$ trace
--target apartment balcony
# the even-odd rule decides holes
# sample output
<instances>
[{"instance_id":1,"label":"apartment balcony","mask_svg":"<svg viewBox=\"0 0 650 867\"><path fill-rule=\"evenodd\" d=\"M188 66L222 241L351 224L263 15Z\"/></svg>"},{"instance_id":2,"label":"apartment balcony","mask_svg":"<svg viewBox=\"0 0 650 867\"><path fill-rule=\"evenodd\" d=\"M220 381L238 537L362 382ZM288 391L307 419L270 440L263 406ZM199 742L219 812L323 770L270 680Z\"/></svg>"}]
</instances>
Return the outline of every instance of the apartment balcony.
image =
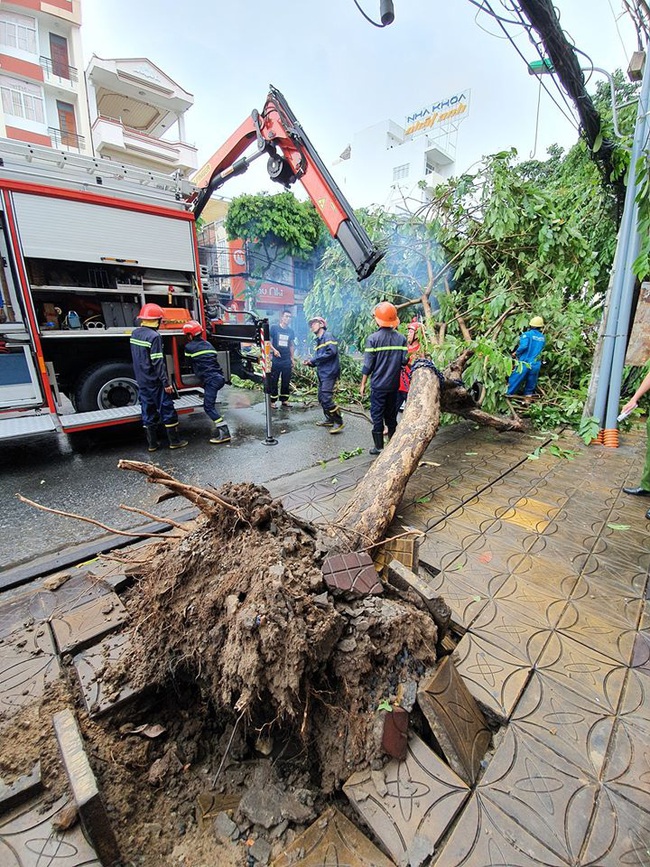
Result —
<instances>
[{"instance_id":1,"label":"apartment balcony","mask_svg":"<svg viewBox=\"0 0 650 867\"><path fill-rule=\"evenodd\" d=\"M52 142L52 147L59 149L82 153L85 153L85 138L76 134L56 128L48 127L48 133Z\"/></svg>"},{"instance_id":2,"label":"apartment balcony","mask_svg":"<svg viewBox=\"0 0 650 867\"><path fill-rule=\"evenodd\" d=\"M77 68L61 63L53 62L51 58L40 56L40 65L43 70L43 79L45 84L73 91L77 91L79 78Z\"/></svg>"},{"instance_id":3,"label":"apartment balcony","mask_svg":"<svg viewBox=\"0 0 650 867\"><path fill-rule=\"evenodd\" d=\"M172 142L155 138L126 126L118 119L98 116L92 126L92 135L95 151L98 156L120 160L156 170L170 173L179 170L185 177L197 169L197 149L183 142Z\"/></svg>"}]
</instances>

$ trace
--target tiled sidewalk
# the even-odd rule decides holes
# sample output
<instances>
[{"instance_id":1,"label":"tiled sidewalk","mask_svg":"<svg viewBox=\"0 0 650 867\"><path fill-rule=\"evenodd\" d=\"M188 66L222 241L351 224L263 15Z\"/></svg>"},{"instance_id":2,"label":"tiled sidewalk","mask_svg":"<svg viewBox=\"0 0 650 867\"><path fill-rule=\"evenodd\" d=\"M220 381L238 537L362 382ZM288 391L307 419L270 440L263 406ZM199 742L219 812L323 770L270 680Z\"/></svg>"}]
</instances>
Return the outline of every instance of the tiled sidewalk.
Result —
<instances>
[{"instance_id":1,"label":"tiled sidewalk","mask_svg":"<svg viewBox=\"0 0 650 867\"><path fill-rule=\"evenodd\" d=\"M459 642L454 657L459 672L490 718L501 724L487 769L442 839L435 860L436 867L531 867L535 865L650 865L650 623L646 593L650 560L650 540L645 512L649 502L622 494L622 485L636 485L646 445L640 429L624 435L619 450L586 447L572 433L546 443L535 461L526 456L544 443L532 437L493 433L459 424L437 436L409 483L393 531L409 526L423 531L420 573L450 605ZM312 520L332 518L367 467L365 458L332 474L330 466L311 477L282 481L276 491L292 511ZM405 795L404 813L412 813L411 795Z\"/></svg>"}]
</instances>

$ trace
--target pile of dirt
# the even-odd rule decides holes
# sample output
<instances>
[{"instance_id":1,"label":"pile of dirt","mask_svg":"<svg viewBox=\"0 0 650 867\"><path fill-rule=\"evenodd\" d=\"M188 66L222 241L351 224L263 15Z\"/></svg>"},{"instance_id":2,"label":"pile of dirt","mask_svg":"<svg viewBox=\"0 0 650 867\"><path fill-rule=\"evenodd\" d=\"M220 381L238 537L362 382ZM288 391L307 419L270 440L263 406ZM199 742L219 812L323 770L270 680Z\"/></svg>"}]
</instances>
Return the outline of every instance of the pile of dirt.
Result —
<instances>
[{"instance_id":1,"label":"pile of dirt","mask_svg":"<svg viewBox=\"0 0 650 867\"><path fill-rule=\"evenodd\" d=\"M240 722L254 742L299 742L310 761L312 774L324 791L332 791L354 771L382 756L379 739L374 732L379 701L395 698L399 685L416 681L436 663L437 630L431 617L395 592L355 599L329 593L320 572L323 560L331 551L331 544L311 526L295 519L264 489L246 483L221 487L219 495L227 504L180 539L165 543L143 569L137 584L125 601L134 627L133 654L129 661L129 675L139 683L179 689L190 683L198 687L202 701L216 713Z\"/></svg>"}]
</instances>

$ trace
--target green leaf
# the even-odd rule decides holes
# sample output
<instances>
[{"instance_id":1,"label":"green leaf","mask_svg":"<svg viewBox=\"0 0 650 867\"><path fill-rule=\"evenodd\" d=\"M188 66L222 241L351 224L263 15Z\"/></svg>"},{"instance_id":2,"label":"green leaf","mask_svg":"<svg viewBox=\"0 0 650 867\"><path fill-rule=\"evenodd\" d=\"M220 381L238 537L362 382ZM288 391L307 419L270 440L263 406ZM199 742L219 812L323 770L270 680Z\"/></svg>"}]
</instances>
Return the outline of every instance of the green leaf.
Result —
<instances>
[{"instance_id":1,"label":"green leaf","mask_svg":"<svg viewBox=\"0 0 650 867\"><path fill-rule=\"evenodd\" d=\"M611 529L617 531L623 531L631 529L630 525L622 524L608 523L606 526Z\"/></svg>"},{"instance_id":2,"label":"green leaf","mask_svg":"<svg viewBox=\"0 0 650 867\"><path fill-rule=\"evenodd\" d=\"M419 504L425 504L431 502L432 497L430 495L426 495L416 499L415 502Z\"/></svg>"},{"instance_id":3,"label":"green leaf","mask_svg":"<svg viewBox=\"0 0 650 867\"><path fill-rule=\"evenodd\" d=\"M380 701L377 707L377 711L382 711L393 712L393 707L389 700L384 699L384 700Z\"/></svg>"}]
</instances>

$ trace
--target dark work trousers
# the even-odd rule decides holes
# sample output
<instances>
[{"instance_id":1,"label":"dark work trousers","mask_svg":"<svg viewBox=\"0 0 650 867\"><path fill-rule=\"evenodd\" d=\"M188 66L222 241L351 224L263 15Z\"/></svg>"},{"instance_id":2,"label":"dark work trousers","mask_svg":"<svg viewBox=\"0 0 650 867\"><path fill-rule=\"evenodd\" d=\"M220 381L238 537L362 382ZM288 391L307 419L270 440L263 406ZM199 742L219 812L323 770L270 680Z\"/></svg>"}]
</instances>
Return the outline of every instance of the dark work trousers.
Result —
<instances>
[{"instance_id":1,"label":"dark work trousers","mask_svg":"<svg viewBox=\"0 0 650 867\"><path fill-rule=\"evenodd\" d=\"M276 401L279 398L283 402L288 402L290 394L290 381L292 370L292 363L290 359L285 360L280 358L273 358L272 365L269 381L268 392L272 401ZM280 384L280 388L278 392L278 384Z\"/></svg>"},{"instance_id":2,"label":"dark work trousers","mask_svg":"<svg viewBox=\"0 0 650 867\"><path fill-rule=\"evenodd\" d=\"M370 402L370 413L373 424L372 431L373 434L383 434L385 423L389 437L393 435L396 429L397 423L397 391L380 391L371 389Z\"/></svg>"},{"instance_id":3,"label":"dark work trousers","mask_svg":"<svg viewBox=\"0 0 650 867\"><path fill-rule=\"evenodd\" d=\"M318 388L318 400L327 418L331 412L337 409L333 396L337 380L337 377L319 377Z\"/></svg>"},{"instance_id":4,"label":"dark work trousers","mask_svg":"<svg viewBox=\"0 0 650 867\"><path fill-rule=\"evenodd\" d=\"M215 405L218 392L225 383L225 378L221 374L214 372L204 379L203 383L204 391L204 411L212 421L216 421L221 418L221 414L215 409Z\"/></svg>"},{"instance_id":5,"label":"dark work trousers","mask_svg":"<svg viewBox=\"0 0 650 867\"><path fill-rule=\"evenodd\" d=\"M141 406L143 426L156 425L160 419L166 427L172 427L178 424L178 417L174 407L172 395L165 392L163 384L139 386L139 398Z\"/></svg>"}]
</instances>

